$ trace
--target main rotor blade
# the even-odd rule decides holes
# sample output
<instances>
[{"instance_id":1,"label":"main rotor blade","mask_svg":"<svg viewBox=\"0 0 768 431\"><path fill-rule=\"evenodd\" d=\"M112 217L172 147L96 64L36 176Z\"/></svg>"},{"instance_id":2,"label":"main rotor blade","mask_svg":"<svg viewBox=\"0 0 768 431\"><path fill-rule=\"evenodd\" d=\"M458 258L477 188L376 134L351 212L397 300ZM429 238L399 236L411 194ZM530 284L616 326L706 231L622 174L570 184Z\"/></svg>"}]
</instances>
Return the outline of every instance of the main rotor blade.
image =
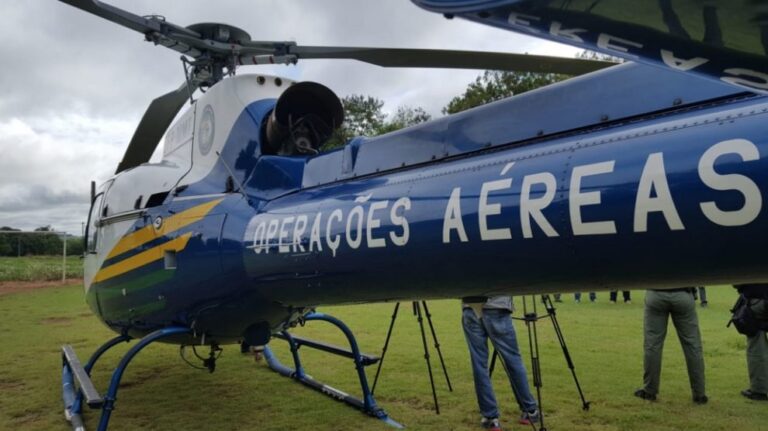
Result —
<instances>
[{"instance_id":1,"label":"main rotor blade","mask_svg":"<svg viewBox=\"0 0 768 431\"><path fill-rule=\"evenodd\" d=\"M201 35L197 32L181 26L166 21L164 17L156 16L151 16L143 17L102 2L98 0L59 0L65 3L120 25L141 33L147 36L154 34L165 36L173 35L184 36L188 38L193 38L200 39Z\"/></svg>"},{"instance_id":2,"label":"main rotor blade","mask_svg":"<svg viewBox=\"0 0 768 431\"><path fill-rule=\"evenodd\" d=\"M62 2L143 34L145 39L154 43L195 58L203 54L201 49L215 50L218 46L210 47L206 45L198 32L166 21L164 17L155 15L140 16L97 0L59 0Z\"/></svg>"},{"instance_id":3,"label":"main rotor blade","mask_svg":"<svg viewBox=\"0 0 768 431\"><path fill-rule=\"evenodd\" d=\"M385 67L413 67L436 68L481 69L545 73L557 73L569 75L579 75L614 65L616 63L595 60L575 59L534 55L491 52L419 49L379 48L356 47L290 46L288 50L290 54L294 54L300 59L352 59Z\"/></svg>"},{"instance_id":4,"label":"main rotor blade","mask_svg":"<svg viewBox=\"0 0 768 431\"><path fill-rule=\"evenodd\" d=\"M117 167L116 174L149 161L160 140L175 117L189 98L189 92L196 88L189 88L185 81L179 88L155 99L151 102L144 114L127 148L122 160Z\"/></svg>"}]
</instances>

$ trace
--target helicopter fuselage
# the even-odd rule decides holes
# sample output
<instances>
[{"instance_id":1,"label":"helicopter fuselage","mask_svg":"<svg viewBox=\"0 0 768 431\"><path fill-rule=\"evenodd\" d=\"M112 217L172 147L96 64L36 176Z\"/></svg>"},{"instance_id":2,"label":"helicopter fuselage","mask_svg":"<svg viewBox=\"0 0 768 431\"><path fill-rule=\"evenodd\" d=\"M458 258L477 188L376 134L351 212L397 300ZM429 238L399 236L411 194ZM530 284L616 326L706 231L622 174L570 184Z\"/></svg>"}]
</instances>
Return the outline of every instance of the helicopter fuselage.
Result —
<instances>
[{"instance_id":1,"label":"helicopter fuselage","mask_svg":"<svg viewBox=\"0 0 768 431\"><path fill-rule=\"evenodd\" d=\"M623 65L376 138L355 138L339 149L312 156L282 156L263 153L263 125L287 81L245 75L221 81L200 98L167 134L163 162L135 167L108 181L97 194L89 222L89 253L86 259L86 286L89 305L109 327L139 335L172 324L188 325L212 343L236 342L246 333L268 334L285 328L317 305L489 295L642 288L673 288L687 285L768 281L768 267L761 249L768 230L763 197L768 190L768 171L763 155L768 153L768 100L716 82L636 65Z\"/></svg>"}]
</instances>

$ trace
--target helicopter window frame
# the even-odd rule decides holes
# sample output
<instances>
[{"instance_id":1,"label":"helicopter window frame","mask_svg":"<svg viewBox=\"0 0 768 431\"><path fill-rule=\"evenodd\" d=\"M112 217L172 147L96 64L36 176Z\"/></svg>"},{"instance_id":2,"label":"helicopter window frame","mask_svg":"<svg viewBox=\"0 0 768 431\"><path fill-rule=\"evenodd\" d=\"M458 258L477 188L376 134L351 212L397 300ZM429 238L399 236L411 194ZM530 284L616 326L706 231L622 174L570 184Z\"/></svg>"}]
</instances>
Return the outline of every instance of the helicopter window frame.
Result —
<instances>
[{"instance_id":1,"label":"helicopter window frame","mask_svg":"<svg viewBox=\"0 0 768 431\"><path fill-rule=\"evenodd\" d=\"M99 251L97 250L98 240L98 229L101 225L101 207L104 201L105 191L102 191L95 195L91 203L85 230L84 235L85 244L84 245L84 250L86 254L95 254ZM94 229L92 241L90 238L91 233L91 229ZM96 220L93 220L95 215Z\"/></svg>"}]
</instances>

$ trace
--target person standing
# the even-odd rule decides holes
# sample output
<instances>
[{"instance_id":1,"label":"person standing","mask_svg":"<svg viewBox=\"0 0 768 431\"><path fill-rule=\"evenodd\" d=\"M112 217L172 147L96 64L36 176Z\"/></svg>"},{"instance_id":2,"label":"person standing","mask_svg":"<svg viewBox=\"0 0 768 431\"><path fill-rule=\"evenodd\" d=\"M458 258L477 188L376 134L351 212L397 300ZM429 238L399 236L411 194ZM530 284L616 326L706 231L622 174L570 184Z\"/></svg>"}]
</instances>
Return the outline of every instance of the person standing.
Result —
<instances>
[{"instance_id":1,"label":"person standing","mask_svg":"<svg viewBox=\"0 0 768 431\"><path fill-rule=\"evenodd\" d=\"M644 363L643 388L635 391L634 395L645 400L655 401L659 391L663 346L667 331L668 322L670 315L674 325L684 353L692 394L693 402L697 404L704 404L709 402L705 392L705 376L702 344L692 287L666 290L650 290L646 292L644 315Z\"/></svg>"},{"instance_id":2,"label":"person standing","mask_svg":"<svg viewBox=\"0 0 768 431\"><path fill-rule=\"evenodd\" d=\"M623 291L622 289L622 294L624 302L624 303L628 304L631 303L631 296L630 291ZM613 305L617 302L617 298L618 290L613 290L615 291L610 291L610 301Z\"/></svg>"},{"instance_id":3,"label":"person standing","mask_svg":"<svg viewBox=\"0 0 768 431\"><path fill-rule=\"evenodd\" d=\"M700 298L701 302L700 303L701 307L707 307L708 305L707 296L705 286L699 286L697 287L698 293L698 298L695 290L694 293L694 298L695 300Z\"/></svg>"},{"instance_id":4,"label":"person standing","mask_svg":"<svg viewBox=\"0 0 768 431\"><path fill-rule=\"evenodd\" d=\"M765 329L757 331L753 336L747 336L747 346L746 351L748 372L750 384L750 388L740 391L742 395L750 399L760 401L768 401L768 342ZM768 322L768 284L744 284L734 286L746 299L754 318L763 322Z\"/></svg>"},{"instance_id":5,"label":"person standing","mask_svg":"<svg viewBox=\"0 0 768 431\"><path fill-rule=\"evenodd\" d=\"M580 292L578 292L574 294L575 301L576 303L580 303L581 301L581 297L582 293ZM595 302L596 300L596 293L594 292L589 292L589 298L590 302Z\"/></svg>"},{"instance_id":6,"label":"person standing","mask_svg":"<svg viewBox=\"0 0 768 431\"><path fill-rule=\"evenodd\" d=\"M529 388L526 369L521 356L511 316L513 309L511 296L494 296L489 298L481 297L464 298L462 306L462 324L470 355L477 401L482 416L481 425L493 431L500 431L499 412L489 373L488 364L489 354L488 339L502 361L514 394L522 412L520 423L527 424L539 421L540 417L537 404Z\"/></svg>"}]
</instances>

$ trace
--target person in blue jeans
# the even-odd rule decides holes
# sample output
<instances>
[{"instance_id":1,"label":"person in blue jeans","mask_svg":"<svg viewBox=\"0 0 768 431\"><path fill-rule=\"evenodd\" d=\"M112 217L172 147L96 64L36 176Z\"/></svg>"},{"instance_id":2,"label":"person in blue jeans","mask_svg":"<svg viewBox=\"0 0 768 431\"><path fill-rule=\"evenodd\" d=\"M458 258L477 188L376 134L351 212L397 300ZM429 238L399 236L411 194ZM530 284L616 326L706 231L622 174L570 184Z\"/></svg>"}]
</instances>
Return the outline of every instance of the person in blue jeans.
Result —
<instances>
[{"instance_id":1,"label":"person in blue jeans","mask_svg":"<svg viewBox=\"0 0 768 431\"><path fill-rule=\"evenodd\" d=\"M480 411L483 417L481 423L487 430L500 431L499 412L496 399L489 374L488 363L489 357L488 340L499 355L509 379L513 392L522 412L520 423L527 424L538 421L540 417L537 404L529 388L526 369L521 356L511 316L513 309L511 296L495 296L490 298L480 297L464 298L462 324L470 355L476 394Z\"/></svg>"},{"instance_id":2,"label":"person in blue jeans","mask_svg":"<svg viewBox=\"0 0 768 431\"><path fill-rule=\"evenodd\" d=\"M596 293L594 292L589 292L589 298L590 302L595 302L596 300ZM581 292L578 292L574 294L575 300L578 303L582 302L581 301Z\"/></svg>"}]
</instances>

